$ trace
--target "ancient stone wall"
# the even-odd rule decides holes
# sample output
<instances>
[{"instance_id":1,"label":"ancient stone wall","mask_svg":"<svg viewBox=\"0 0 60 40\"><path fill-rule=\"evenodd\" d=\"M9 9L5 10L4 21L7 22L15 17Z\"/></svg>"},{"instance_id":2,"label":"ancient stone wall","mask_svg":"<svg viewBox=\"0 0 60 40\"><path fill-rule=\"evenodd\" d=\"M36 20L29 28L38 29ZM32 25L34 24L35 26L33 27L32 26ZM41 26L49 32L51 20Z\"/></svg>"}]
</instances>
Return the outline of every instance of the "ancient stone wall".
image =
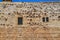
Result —
<instances>
[{"instance_id":1,"label":"ancient stone wall","mask_svg":"<svg viewBox=\"0 0 60 40\"><path fill-rule=\"evenodd\" d=\"M39 3L40 2L37 3L33 2L35 3L30 3L26 2L28 3L22 2L18 3L20 2L16 3L18 2L11 3L13 2L3 2L1 3L0 4L0 40L60 40L60 3L55 3L57 2L53 3L54 2L48 3L41 3L43 2ZM19 21L22 23L18 24L18 21L19 23L18 18L22 18L23 19Z\"/></svg>"}]
</instances>

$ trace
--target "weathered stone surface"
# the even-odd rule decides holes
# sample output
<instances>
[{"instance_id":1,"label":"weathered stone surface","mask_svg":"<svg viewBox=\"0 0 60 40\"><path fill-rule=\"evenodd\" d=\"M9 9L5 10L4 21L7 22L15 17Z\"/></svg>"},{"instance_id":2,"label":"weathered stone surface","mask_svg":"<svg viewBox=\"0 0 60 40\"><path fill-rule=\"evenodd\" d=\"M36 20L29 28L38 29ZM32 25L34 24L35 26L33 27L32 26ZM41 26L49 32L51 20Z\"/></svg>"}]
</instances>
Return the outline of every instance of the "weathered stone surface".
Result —
<instances>
[{"instance_id":1,"label":"weathered stone surface","mask_svg":"<svg viewBox=\"0 0 60 40\"><path fill-rule=\"evenodd\" d=\"M55 3L57 2L53 3L29 3L27 2L28 3L23 2L25 3L20 2L16 3L18 2L15 3L7 2L4 2L0 3L0 40L60 40L60 3ZM18 17L22 17L23 19L23 24L19 25L18 24ZM43 22L42 18L44 17L48 17L49 18L48 22Z\"/></svg>"}]
</instances>

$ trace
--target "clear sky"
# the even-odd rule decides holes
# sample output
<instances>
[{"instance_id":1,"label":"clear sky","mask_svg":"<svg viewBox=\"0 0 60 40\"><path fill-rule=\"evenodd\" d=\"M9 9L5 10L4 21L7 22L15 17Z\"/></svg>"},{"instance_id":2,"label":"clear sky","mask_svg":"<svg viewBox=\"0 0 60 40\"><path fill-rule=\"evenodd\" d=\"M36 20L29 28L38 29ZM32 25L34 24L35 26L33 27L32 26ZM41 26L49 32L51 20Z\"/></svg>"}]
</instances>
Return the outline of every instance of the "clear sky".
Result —
<instances>
[{"instance_id":1,"label":"clear sky","mask_svg":"<svg viewBox=\"0 0 60 40\"><path fill-rule=\"evenodd\" d=\"M60 2L60 0L12 0L12 2ZM1 0L0 0L1 3L3 1Z\"/></svg>"}]
</instances>

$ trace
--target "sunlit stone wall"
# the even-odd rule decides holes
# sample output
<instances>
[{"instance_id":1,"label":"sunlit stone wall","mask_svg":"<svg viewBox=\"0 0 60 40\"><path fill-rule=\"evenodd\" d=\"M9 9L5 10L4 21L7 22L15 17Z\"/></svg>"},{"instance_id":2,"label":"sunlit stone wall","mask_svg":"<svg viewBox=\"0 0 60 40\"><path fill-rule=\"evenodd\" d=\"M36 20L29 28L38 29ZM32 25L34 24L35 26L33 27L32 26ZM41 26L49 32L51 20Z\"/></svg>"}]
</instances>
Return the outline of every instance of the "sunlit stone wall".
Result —
<instances>
[{"instance_id":1,"label":"sunlit stone wall","mask_svg":"<svg viewBox=\"0 0 60 40\"><path fill-rule=\"evenodd\" d=\"M27 3L23 2L17 2L19 3L15 2L11 3L12 2L1 2L0 5L0 40L60 40L60 3L55 3L57 2L53 3L52 2L50 3L41 3L43 2L39 3L40 2L37 3L33 2L35 3L30 2L32 3L25 2ZM18 17L19 17L23 18L22 22L24 22L22 24L18 25ZM43 18L46 18L44 19L45 21L44 23Z\"/></svg>"}]
</instances>

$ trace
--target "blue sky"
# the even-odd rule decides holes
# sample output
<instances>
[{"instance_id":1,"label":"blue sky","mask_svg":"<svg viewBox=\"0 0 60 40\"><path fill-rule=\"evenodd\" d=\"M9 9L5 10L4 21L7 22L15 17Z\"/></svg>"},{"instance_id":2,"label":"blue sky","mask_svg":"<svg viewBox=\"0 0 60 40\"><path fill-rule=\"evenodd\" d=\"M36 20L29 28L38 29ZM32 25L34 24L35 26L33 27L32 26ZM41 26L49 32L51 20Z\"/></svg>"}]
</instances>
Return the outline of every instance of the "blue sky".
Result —
<instances>
[{"instance_id":1,"label":"blue sky","mask_svg":"<svg viewBox=\"0 0 60 40\"><path fill-rule=\"evenodd\" d=\"M12 0L12 2L60 2L60 0ZM3 1L1 0L0 0L1 3Z\"/></svg>"}]
</instances>

